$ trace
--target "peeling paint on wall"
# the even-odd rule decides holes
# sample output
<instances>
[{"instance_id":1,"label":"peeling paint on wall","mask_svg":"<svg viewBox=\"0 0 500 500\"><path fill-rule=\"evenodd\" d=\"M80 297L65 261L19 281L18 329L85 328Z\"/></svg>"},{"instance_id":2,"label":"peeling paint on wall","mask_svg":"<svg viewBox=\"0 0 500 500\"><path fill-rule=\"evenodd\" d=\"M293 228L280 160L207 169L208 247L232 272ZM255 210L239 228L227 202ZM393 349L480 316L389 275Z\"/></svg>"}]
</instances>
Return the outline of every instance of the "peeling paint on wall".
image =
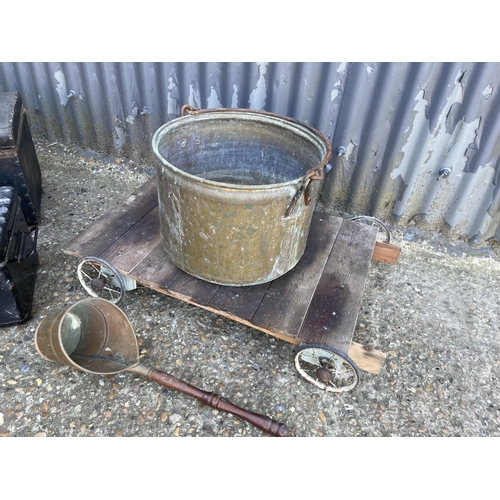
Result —
<instances>
[{"instance_id":1,"label":"peeling paint on wall","mask_svg":"<svg viewBox=\"0 0 500 500\"><path fill-rule=\"evenodd\" d=\"M60 103L63 107L67 106L69 100L65 76L61 69L59 68L55 71L54 76L57 82L56 87L56 91L59 97Z\"/></svg>"},{"instance_id":2,"label":"peeling paint on wall","mask_svg":"<svg viewBox=\"0 0 500 500\"><path fill-rule=\"evenodd\" d=\"M257 63L259 71L259 75L257 83L255 89L251 92L249 100L249 109L263 110L265 109L267 96L265 75L267 71L267 65L270 63Z\"/></svg>"},{"instance_id":3,"label":"peeling paint on wall","mask_svg":"<svg viewBox=\"0 0 500 500\"><path fill-rule=\"evenodd\" d=\"M178 88L177 82L175 78L175 75L171 75L168 80L167 105L167 114L170 120L178 116L179 110L179 101L177 93L177 86Z\"/></svg>"},{"instance_id":4,"label":"peeling paint on wall","mask_svg":"<svg viewBox=\"0 0 500 500\"><path fill-rule=\"evenodd\" d=\"M237 108L239 107L238 100L239 89L237 85L233 85L233 92L231 100L231 107L233 108Z\"/></svg>"},{"instance_id":5,"label":"peeling paint on wall","mask_svg":"<svg viewBox=\"0 0 500 500\"><path fill-rule=\"evenodd\" d=\"M427 128L428 122L425 115L425 110L428 102L424 97L424 91L420 90L415 98L416 104L413 109L414 115L410 133L407 137L406 142L401 149L404 156L399 166L390 172L390 177L393 179L401 178L403 184L407 187L402 198L398 200L394 208L394 212L398 217L401 216L408 204L409 199L412 193L411 186L415 183L415 179L418 172L416 166L423 163L426 153L425 147L415 147L422 142L423 131Z\"/></svg>"},{"instance_id":6,"label":"peeling paint on wall","mask_svg":"<svg viewBox=\"0 0 500 500\"><path fill-rule=\"evenodd\" d=\"M485 96L486 101L491 95L493 91L493 87L490 85L489 85L483 90L482 95Z\"/></svg>"},{"instance_id":7,"label":"peeling paint on wall","mask_svg":"<svg viewBox=\"0 0 500 500\"><path fill-rule=\"evenodd\" d=\"M219 108L223 107L220 100L218 95L214 87L212 85L211 88L210 94L207 100L207 108Z\"/></svg>"},{"instance_id":8,"label":"peeling paint on wall","mask_svg":"<svg viewBox=\"0 0 500 500\"><path fill-rule=\"evenodd\" d=\"M336 71L337 71L337 73L345 74L346 72L347 63L346 62L342 62L338 67Z\"/></svg>"},{"instance_id":9,"label":"peeling paint on wall","mask_svg":"<svg viewBox=\"0 0 500 500\"><path fill-rule=\"evenodd\" d=\"M139 112L139 108L135 102L134 102L132 106L132 108L131 112L126 118L126 122L130 124L133 124L135 121L136 117L137 117Z\"/></svg>"},{"instance_id":10,"label":"peeling paint on wall","mask_svg":"<svg viewBox=\"0 0 500 500\"><path fill-rule=\"evenodd\" d=\"M419 91L415 99L417 103L414 108L415 113L410 133L402 149L404 157L399 167L391 171L391 179L401 177L406 188L402 197L395 205L394 212L398 217L403 216L410 221L415 215L424 216L427 223L434 224L443 219L451 226L457 225L459 218L447 216L454 204L453 200L463 181L463 173L468 159L465 153L469 145L475 141L480 119L467 123L463 117L452 130L448 129L450 113L456 103L463 103L463 88L461 84L463 72L459 72L455 79L453 88L439 116L435 129L429 132L429 122L424 113L430 102L424 98L424 90ZM451 174L445 179L438 181L440 168L448 168Z\"/></svg>"},{"instance_id":11,"label":"peeling paint on wall","mask_svg":"<svg viewBox=\"0 0 500 500\"><path fill-rule=\"evenodd\" d=\"M198 88L197 82L193 80L191 84L189 86L189 91L188 104L193 107L197 108L201 108L201 100Z\"/></svg>"},{"instance_id":12,"label":"peeling paint on wall","mask_svg":"<svg viewBox=\"0 0 500 500\"><path fill-rule=\"evenodd\" d=\"M339 80L334 84L334 88L331 93L330 97L330 101L333 102L339 95L340 91L338 88L342 86L342 82L343 81Z\"/></svg>"},{"instance_id":13,"label":"peeling paint on wall","mask_svg":"<svg viewBox=\"0 0 500 500\"><path fill-rule=\"evenodd\" d=\"M290 116L313 126L331 140L334 156L322 196L326 209L378 216L387 222L414 223L424 228L478 241L489 238L500 240L500 95L496 90L500 82L500 63L409 63L351 62L313 63L288 62L174 63L56 63L0 63L0 91L19 90L30 115L33 134L115 155L129 155L136 160L153 162L150 143L153 134L161 124L178 117L183 103L196 107L248 107ZM449 176L439 176L441 168L449 169ZM341 145L345 153L338 158L335 153Z\"/></svg>"}]
</instances>

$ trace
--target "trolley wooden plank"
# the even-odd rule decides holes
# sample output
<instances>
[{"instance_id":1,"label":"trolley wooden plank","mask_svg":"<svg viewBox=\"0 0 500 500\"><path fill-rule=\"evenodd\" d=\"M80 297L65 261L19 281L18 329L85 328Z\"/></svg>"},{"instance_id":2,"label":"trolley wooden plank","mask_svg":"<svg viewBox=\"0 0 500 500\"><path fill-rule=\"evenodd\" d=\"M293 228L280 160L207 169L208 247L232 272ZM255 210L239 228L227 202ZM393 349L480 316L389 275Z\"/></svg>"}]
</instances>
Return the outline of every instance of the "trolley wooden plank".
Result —
<instances>
[{"instance_id":1,"label":"trolley wooden plank","mask_svg":"<svg viewBox=\"0 0 500 500\"><path fill-rule=\"evenodd\" d=\"M251 320L252 324L265 330L285 336L297 337L324 268L331 253L334 242L342 223L341 218L321 217L321 214L315 213L313 219L305 252L302 258L293 270L274 280L270 285Z\"/></svg>"},{"instance_id":2,"label":"trolley wooden plank","mask_svg":"<svg viewBox=\"0 0 500 500\"><path fill-rule=\"evenodd\" d=\"M377 228L319 212L314 213L305 253L295 268L283 276L265 284L245 287L221 286L193 277L174 266L164 252L160 242L159 216L158 212L156 178L152 177L128 198L90 225L63 248L63 252L81 258L89 256L99 257L110 263L121 273L152 289L232 319L296 345L304 343L319 343L345 351L356 363L360 369L378 374L385 359L385 354L352 342L354 332L371 259L376 258L384 262L396 263L399 253L399 248L389 244L380 245L376 240Z\"/></svg>"},{"instance_id":3,"label":"trolley wooden plank","mask_svg":"<svg viewBox=\"0 0 500 500\"><path fill-rule=\"evenodd\" d=\"M76 236L63 250L66 253L79 257L100 254L121 237L131 228L153 209L157 206L157 189L156 178L152 177L127 198L103 216L92 223L83 231Z\"/></svg>"},{"instance_id":4,"label":"trolley wooden plank","mask_svg":"<svg viewBox=\"0 0 500 500\"><path fill-rule=\"evenodd\" d=\"M374 246L373 227L350 221L344 221L336 238L334 248L322 274L313 296L298 336L305 342L329 345L332 331L336 332L334 347L344 352L349 352L353 331L353 327L356 323Z\"/></svg>"}]
</instances>

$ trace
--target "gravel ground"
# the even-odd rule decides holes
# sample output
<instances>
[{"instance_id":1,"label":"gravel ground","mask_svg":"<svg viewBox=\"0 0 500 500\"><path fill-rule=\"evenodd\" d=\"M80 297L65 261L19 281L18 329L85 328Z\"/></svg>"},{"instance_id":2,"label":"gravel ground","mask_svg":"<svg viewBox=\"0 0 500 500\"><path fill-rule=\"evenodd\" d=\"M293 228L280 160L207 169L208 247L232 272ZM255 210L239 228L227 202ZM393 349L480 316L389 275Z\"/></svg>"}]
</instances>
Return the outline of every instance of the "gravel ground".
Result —
<instances>
[{"instance_id":1,"label":"gravel ground","mask_svg":"<svg viewBox=\"0 0 500 500\"><path fill-rule=\"evenodd\" d=\"M216 392L241 407L275 418L289 426L291 437L417 436L500 436L500 357L497 328L500 321L500 260L490 247L477 248L411 228L392 228L393 241L402 247L400 261L393 266L372 262L354 340L388 353L380 375L364 373L356 390L340 395L325 394L301 378L293 366L293 346L258 331L143 287L129 293L121 307L128 316L137 335L143 361L202 389ZM197 401L128 372L110 376L91 375L42 359L36 352L33 339L36 326L48 312L61 309L87 296L76 277L77 259L63 254L60 248L89 224L120 202L154 173L154 168L61 145L37 141L37 150L42 170L44 191L39 241L40 262L36 284L32 320L22 325L0 329L0 436L156 436L264 436L261 431L234 416L203 406Z\"/></svg>"}]
</instances>

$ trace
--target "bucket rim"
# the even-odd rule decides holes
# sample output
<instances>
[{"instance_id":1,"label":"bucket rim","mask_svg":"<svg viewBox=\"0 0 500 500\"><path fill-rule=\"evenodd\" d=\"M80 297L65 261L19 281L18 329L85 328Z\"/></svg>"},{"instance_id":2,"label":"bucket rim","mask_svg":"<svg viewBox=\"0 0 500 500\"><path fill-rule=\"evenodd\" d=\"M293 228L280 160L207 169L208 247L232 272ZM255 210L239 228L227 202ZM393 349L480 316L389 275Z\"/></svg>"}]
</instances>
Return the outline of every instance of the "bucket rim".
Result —
<instances>
[{"instance_id":1,"label":"bucket rim","mask_svg":"<svg viewBox=\"0 0 500 500\"><path fill-rule=\"evenodd\" d=\"M225 189L239 191L262 191L293 186L305 180L312 172L316 173L326 166L332 157L332 148L329 142L323 134L313 127L295 119L267 111L242 108L216 108L200 109L190 108L192 111L185 115L173 119L163 124L157 129L152 138L152 148L155 155L160 162L178 174L198 183ZM167 129L180 126L185 120L210 120L216 113L228 120L233 117L262 118L269 119L268 123L274 123L270 120L280 120L294 127L294 132L301 131L304 137L306 133L309 138L315 139L317 144L321 144L324 148L323 158L320 163L310 169L301 176L289 181L267 184L252 185L228 183L207 179L191 174L167 161L159 152L158 145L161 138Z\"/></svg>"}]
</instances>

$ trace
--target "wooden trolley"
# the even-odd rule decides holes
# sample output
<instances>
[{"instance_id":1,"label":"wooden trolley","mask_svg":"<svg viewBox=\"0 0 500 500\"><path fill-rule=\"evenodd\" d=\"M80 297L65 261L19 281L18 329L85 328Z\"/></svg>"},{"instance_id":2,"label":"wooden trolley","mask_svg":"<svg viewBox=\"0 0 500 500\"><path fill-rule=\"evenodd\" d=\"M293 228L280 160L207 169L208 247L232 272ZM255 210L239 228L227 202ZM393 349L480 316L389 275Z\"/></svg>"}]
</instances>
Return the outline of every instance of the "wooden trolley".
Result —
<instances>
[{"instance_id":1,"label":"wooden trolley","mask_svg":"<svg viewBox=\"0 0 500 500\"><path fill-rule=\"evenodd\" d=\"M243 287L221 286L190 276L172 264L161 247L156 176L153 177L120 204L91 224L64 247L63 252L81 259L78 268L79 279L89 293L116 302L122 298L129 280L191 304L216 313L276 337L297 346L294 358L296 368L305 379L322 389L333 392L345 392L353 389L359 381L359 369L378 375L385 359L385 353L352 342L371 259L394 265L397 261L400 250L397 246L376 240L379 229L375 226L318 212L314 213L305 253L295 268L272 282L259 285Z\"/></svg>"}]
</instances>

